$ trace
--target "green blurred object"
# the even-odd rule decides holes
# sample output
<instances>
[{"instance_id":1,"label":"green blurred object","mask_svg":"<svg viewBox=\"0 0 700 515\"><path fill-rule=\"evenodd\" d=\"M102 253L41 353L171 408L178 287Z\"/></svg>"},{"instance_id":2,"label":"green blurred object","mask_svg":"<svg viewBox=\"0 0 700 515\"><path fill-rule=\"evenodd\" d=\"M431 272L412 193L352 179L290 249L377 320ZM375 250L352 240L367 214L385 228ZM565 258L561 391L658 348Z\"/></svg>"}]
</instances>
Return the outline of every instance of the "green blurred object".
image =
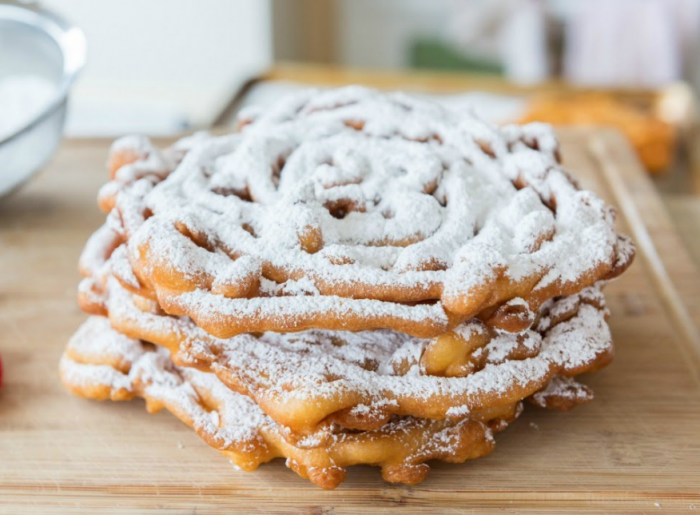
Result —
<instances>
[{"instance_id":1,"label":"green blurred object","mask_svg":"<svg viewBox=\"0 0 700 515\"><path fill-rule=\"evenodd\" d=\"M452 70L476 72L484 74L503 75L503 68L500 63L475 56L471 56L456 49L447 43L438 39L418 39L412 45L410 51L410 64L412 68L440 70Z\"/></svg>"}]
</instances>

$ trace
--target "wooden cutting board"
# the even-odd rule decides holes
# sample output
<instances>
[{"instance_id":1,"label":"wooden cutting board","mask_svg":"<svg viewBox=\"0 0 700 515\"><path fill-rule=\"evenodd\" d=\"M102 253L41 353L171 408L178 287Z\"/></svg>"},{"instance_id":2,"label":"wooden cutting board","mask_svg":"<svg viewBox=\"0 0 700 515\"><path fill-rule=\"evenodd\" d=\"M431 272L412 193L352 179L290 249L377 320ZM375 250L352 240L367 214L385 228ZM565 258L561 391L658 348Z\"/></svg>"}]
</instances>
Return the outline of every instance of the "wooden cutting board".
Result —
<instances>
[{"instance_id":1,"label":"wooden cutting board","mask_svg":"<svg viewBox=\"0 0 700 515\"><path fill-rule=\"evenodd\" d=\"M350 470L346 484L328 493L297 477L278 460L251 474L237 471L170 414L147 415L142 402L98 403L71 397L59 384L57 363L64 344L85 317L75 305L76 261L87 236L104 220L94 201L98 187L106 179L103 165L109 142L98 140L68 141L47 171L17 195L0 201L0 350L5 368L5 383L0 393L0 513L141 513L155 511L175 513L228 513L234 510L268 513L375 513L399 506L402 513L477 511L492 507L506 512L645 512L700 509L700 338L700 278L650 182L621 138L611 131L576 130L562 133L564 162L591 188L620 208L619 228L634 237L638 246L638 260L622 278L607 289L617 356L612 366L583 380L597 392L595 402L564 414L528 407L518 422L497 437L497 449L486 458L462 465L436 464L426 482L414 487L383 484L377 469L365 466Z\"/></svg>"}]
</instances>

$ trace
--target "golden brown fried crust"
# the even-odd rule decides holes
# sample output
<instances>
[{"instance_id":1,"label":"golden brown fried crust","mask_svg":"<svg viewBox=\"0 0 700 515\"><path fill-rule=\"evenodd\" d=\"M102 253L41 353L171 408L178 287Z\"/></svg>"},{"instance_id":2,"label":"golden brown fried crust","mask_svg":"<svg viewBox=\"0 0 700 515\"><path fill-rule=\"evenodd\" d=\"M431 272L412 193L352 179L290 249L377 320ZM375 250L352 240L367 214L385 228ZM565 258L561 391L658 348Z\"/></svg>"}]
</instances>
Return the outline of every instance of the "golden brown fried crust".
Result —
<instances>
[{"instance_id":1,"label":"golden brown fried crust","mask_svg":"<svg viewBox=\"0 0 700 515\"><path fill-rule=\"evenodd\" d=\"M331 355L333 347L341 350L352 333L331 333L334 344L326 350L315 346L316 333L292 333L288 335L250 335L221 341L200 330L190 321L163 315L151 301L137 300L113 280L109 283L108 310L111 324L116 330L130 337L153 342L170 350L176 365L212 372L232 390L250 397L272 418L291 430L283 435L292 442L309 435L317 435L333 424L350 429L372 430L380 427L394 415L442 419L466 409L476 420L489 420L480 412L519 401L542 389L556 375L573 376L600 368L612 360L612 348L602 294L596 289L588 289L578 295L551 301L540 311L535 329L519 335L493 332L478 321L428 342L420 354L413 353L391 362L394 375L383 375L373 371L379 364L345 362L341 355ZM424 385L415 391L405 389L402 377L417 366L421 372L409 383ZM572 352L578 346L586 350L585 359L559 359L559 344L564 352ZM496 380L499 390L483 389L472 391L470 385ZM307 341L304 346L284 347L298 335ZM509 370L518 371L521 363L525 368L513 376ZM572 337L574 349L566 350Z\"/></svg>"}]
</instances>

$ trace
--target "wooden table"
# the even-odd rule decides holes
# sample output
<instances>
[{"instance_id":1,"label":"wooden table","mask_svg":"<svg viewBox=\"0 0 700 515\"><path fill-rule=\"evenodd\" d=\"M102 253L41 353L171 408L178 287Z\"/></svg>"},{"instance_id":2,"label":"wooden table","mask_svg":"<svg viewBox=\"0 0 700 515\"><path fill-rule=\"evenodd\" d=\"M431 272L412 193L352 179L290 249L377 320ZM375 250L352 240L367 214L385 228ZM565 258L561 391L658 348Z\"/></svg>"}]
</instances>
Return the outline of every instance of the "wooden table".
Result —
<instances>
[{"instance_id":1,"label":"wooden table","mask_svg":"<svg viewBox=\"0 0 700 515\"><path fill-rule=\"evenodd\" d=\"M662 196L665 203L676 227L691 255L696 264L700 267L700 197L686 194L666 194Z\"/></svg>"},{"instance_id":2,"label":"wooden table","mask_svg":"<svg viewBox=\"0 0 700 515\"><path fill-rule=\"evenodd\" d=\"M107 141L67 141L49 169L19 194L0 202L0 349L5 367L5 383L0 393L0 513L230 513L234 507L246 512L301 513L375 513L398 507L404 513L467 512L493 508L503 512L647 512L700 509L700 339L700 277L658 195L623 141L611 132L571 131L562 134L564 162L591 188L620 207L620 229L634 236L639 248L638 259L625 276L607 289L617 356L612 366L583 380L596 391L596 401L564 415L528 407L519 421L499 436L496 449L489 457L462 465L437 464L426 482L414 487L383 484L377 470L366 466L351 470L346 483L333 492L322 491L291 473L280 460L249 474L235 470L185 426L165 412L149 417L142 403L97 403L71 397L60 387L56 364L65 342L85 317L75 305L76 262L85 239L104 219L95 206L95 193L105 178L104 165Z\"/></svg>"}]
</instances>

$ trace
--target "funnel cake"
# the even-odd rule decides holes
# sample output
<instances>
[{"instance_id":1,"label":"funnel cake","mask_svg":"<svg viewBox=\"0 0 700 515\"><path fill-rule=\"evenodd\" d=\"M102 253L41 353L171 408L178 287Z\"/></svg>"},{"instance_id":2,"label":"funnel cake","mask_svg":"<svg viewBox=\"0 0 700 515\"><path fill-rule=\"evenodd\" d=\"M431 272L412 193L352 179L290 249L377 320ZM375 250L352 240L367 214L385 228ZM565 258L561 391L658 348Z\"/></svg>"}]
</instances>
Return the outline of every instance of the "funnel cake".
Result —
<instances>
[{"instance_id":1,"label":"funnel cake","mask_svg":"<svg viewBox=\"0 0 700 515\"><path fill-rule=\"evenodd\" d=\"M168 316L152 301L130 294L113 278L108 281L106 297L103 302L113 328L120 333L168 348L176 364L214 373L229 388L251 397L269 416L289 430L286 436L291 443L312 434L321 445L329 427L335 424L348 429L373 430L380 428L395 415L441 420L446 418L481 417L492 409L515 403L542 390L557 376L570 377L602 367L612 359L613 352L603 295L597 287L590 287L575 295L551 300L544 305L533 328L518 334L488 329L481 321L473 320L440 337L429 340L387 330L352 332L315 330L293 333L258 333L241 335L225 340L212 337L187 318ZM551 402L549 407L567 409L564 403ZM546 399L538 403L547 407Z\"/></svg>"},{"instance_id":2,"label":"funnel cake","mask_svg":"<svg viewBox=\"0 0 700 515\"><path fill-rule=\"evenodd\" d=\"M556 138L544 125L494 128L469 115L404 96L353 87L327 92L309 91L286 99L264 112L245 111L237 134L215 137L200 133L161 150L140 136L115 141L108 162L110 180L100 191L99 204L107 214L106 224L92 235L80 258L79 305L92 316L72 338L61 360L61 380L76 395L103 400L145 399L150 412L167 408L240 468L250 470L279 456L301 476L324 488L334 488L344 480L347 467L361 463L379 466L386 481L416 484L429 472L428 459L461 462L488 454L494 446L492 434L503 429L520 414L523 399L543 408L566 410L593 399L592 391L574 378L605 366L614 355L601 286L631 265L635 246L614 231L613 210L577 184L560 165Z\"/></svg>"},{"instance_id":3,"label":"funnel cake","mask_svg":"<svg viewBox=\"0 0 700 515\"><path fill-rule=\"evenodd\" d=\"M189 317L210 334L225 339L245 332L284 332L318 329L349 330L392 329L423 338L437 336L478 315L490 326L515 332L529 328L541 304L551 297L574 294L600 280L614 278L630 264L634 251L628 240L614 233L612 210L591 192L581 190L557 162L557 143L551 131L539 125L497 129L463 113L453 113L429 102L355 87L328 92L308 92L275 105L266 115L250 116L241 133L217 138L201 137L171 173L121 173L101 192L101 205L110 212L107 230L113 237L112 249L124 241L140 294L154 298L167 313ZM112 161L137 168L139 154L123 144L114 151Z\"/></svg>"},{"instance_id":4,"label":"funnel cake","mask_svg":"<svg viewBox=\"0 0 700 515\"><path fill-rule=\"evenodd\" d=\"M379 466L385 481L415 484L423 480L431 469L426 462L434 459L454 463L459 463L484 456L494 448L492 433L504 429L521 411L521 403L504 406L487 422L466 418L460 420L423 420L412 418L395 418L376 431L360 432L337 430L328 438L324 447L307 448L289 443L282 437L279 426L259 409L252 400L228 389L212 375L195 370L178 368L171 362L165 349L155 349L147 343L130 339L112 330L107 319L92 316L78 331L70 341L61 360L60 370L62 381L69 390L79 396L101 400L110 399L118 401L141 397L146 400L147 409L152 413L165 408L191 427L209 444L243 470L250 471L275 458L286 458L288 467L322 488L333 489L345 480L347 466L362 464Z\"/></svg>"}]
</instances>

